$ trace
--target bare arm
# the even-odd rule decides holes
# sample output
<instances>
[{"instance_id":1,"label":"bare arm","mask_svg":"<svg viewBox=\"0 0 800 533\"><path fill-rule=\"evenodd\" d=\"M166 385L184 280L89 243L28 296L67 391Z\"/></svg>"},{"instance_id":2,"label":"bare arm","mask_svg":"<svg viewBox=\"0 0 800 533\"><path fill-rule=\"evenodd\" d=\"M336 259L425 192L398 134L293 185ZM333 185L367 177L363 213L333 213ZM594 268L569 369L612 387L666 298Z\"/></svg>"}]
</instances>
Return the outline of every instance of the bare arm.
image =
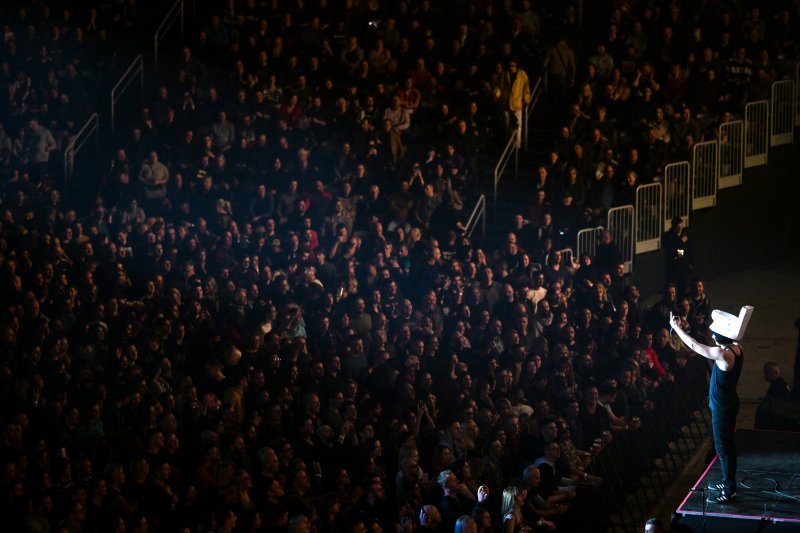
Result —
<instances>
[{"instance_id":1,"label":"bare arm","mask_svg":"<svg viewBox=\"0 0 800 533\"><path fill-rule=\"evenodd\" d=\"M708 346L698 342L694 339L680 327L680 318L670 313L670 324L672 328L678 335L686 346L691 350L708 359L715 361L723 361L729 363L725 356L727 351L717 347Z\"/></svg>"},{"instance_id":2,"label":"bare arm","mask_svg":"<svg viewBox=\"0 0 800 533\"><path fill-rule=\"evenodd\" d=\"M609 422L613 431L625 431L629 429L629 427L626 423L624 417L620 417L614 414L613 411L609 405L605 404L604 407L607 413L609 418Z\"/></svg>"}]
</instances>

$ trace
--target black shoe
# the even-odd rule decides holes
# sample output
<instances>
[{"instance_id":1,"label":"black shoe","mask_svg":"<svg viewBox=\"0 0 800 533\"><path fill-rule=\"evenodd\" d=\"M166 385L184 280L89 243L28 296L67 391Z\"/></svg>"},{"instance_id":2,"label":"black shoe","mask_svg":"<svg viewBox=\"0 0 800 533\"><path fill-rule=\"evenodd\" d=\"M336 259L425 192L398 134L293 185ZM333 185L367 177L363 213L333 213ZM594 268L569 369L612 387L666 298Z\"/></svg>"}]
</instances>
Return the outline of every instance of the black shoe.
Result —
<instances>
[{"instance_id":1,"label":"black shoe","mask_svg":"<svg viewBox=\"0 0 800 533\"><path fill-rule=\"evenodd\" d=\"M721 481L716 483L708 485L707 488L708 490L723 491L725 490L725 484Z\"/></svg>"},{"instance_id":2,"label":"black shoe","mask_svg":"<svg viewBox=\"0 0 800 533\"><path fill-rule=\"evenodd\" d=\"M723 490L716 496L710 496L708 500L711 503L715 503L724 504L729 503L734 501L736 497L736 492L727 492Z\"/></svg>"}]
</instances>

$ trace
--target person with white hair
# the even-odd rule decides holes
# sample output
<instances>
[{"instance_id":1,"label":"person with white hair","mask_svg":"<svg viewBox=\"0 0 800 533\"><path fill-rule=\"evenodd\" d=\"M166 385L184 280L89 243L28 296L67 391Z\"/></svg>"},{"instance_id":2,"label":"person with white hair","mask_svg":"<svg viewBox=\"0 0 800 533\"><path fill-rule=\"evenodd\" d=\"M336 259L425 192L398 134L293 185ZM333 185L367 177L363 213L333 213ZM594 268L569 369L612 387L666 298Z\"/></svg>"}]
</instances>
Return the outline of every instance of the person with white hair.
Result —
<instances>
[{"instance_id":1,"label":"person with white hair","mask_svg":"<svg viewBox=\"0 0 800 533\"><path fill-rule=\"evenodd\" d=\"M712 312L713 321L709 328L716 346L708 346L697 341L682 329L680 319L670 312L670 326L689 349L714 362L711 376L709 392L709 405L712 416L712 430L714 442L722 473L722 480L709 486L712 490L719 491L718 495L710 497L709 501L723 504L733 501L736 496L736 484L737 452L735 442L735 431L736 419L739 409L739 399L736 389L743 365L743 348L735 341L742 338L753 311L753 306L743 306L738 317L718 310Z\"/></svg>"}]
</instances>

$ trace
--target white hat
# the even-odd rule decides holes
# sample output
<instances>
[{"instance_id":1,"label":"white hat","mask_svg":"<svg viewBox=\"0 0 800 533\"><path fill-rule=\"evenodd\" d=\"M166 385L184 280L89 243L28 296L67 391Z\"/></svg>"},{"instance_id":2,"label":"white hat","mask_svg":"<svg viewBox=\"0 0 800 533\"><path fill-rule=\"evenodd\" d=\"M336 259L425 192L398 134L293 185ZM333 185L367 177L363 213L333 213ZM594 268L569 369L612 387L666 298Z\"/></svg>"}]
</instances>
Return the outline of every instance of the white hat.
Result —
<instances>
[{"instance_id":1,"label":"white hat","mask_svg":"<svg viewBox=\"0 0 800 533\"><path fill-rule=\"evenodd\" d=\"M711 315L713 322L708 328L714 333L732 340L738 340L742 338L752 315L754 310L753 306L743 306L738 316L716 309L712 311Z\"/></svg>"}]
</instances>

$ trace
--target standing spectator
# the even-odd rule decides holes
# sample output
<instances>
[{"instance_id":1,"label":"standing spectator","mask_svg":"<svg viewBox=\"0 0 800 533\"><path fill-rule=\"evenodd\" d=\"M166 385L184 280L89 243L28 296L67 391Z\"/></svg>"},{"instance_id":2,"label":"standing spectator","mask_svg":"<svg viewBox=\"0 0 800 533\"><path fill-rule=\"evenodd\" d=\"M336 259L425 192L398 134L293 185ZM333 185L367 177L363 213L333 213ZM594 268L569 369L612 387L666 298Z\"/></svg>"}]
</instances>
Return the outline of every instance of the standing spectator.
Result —
<instances>
[{"instance_id":1,"label":"standing spectator","mask_svg":"<svg viewBox=\"0 0 800 533\"><path fill-rule=\"evenodd\" d=\"M693 269L694 255L688 232L683 225L683 219L675 216L671 222L671 227L662 236L662 247L664 251L664 272L666 282L675 284L678 295L685 294Z\"/></svg>"},{"instance_id":2,"label":"standing spectator","mask_svg":"<svg viewBox=\"0 0 800 533\"><path fill-rule=\"evenodd\" d=\"M706 334L710 321L711 314L710 301L705 292L705 286L703 281L695 278L692 282L692 287L688 294L689 300L691 307L689 315L690 327L692 331L701 334Z\"/></svg>"},{"instance_id":3,"label":"standing spectator","mask_svg":"<svg viewBox=\"0 0 800 533\"><path fill-rule=\"evenodd\" d=\"M575 57L573 51L569 46L565 34L560 34L557 38L555 44L549 47L546 53L544 60L543 67L548 77L548 92L554 95L559 100L563 99L569 89L573 87L575 82L576 68Z\"/></svg>"},{"instance_id":4,"label":"standing spectator","mask_svg":"<svg viewBox=\"0 0 800 533\"><path fill-rule=\"evenodd\" d=\"M58 147L54 138L50 130L39 124L38 118L31 118L28 123L28 127L23 138L23 158L22 163L29 168L33 177L39 182L49 175L48 164L49 166L50 153L56 151Z\"/></svg>"},{"instance_id":5,"label":"standing spectator","mask_svg":"<svg viewBox=\"0 0 800 533\"><path fill-rule=\"evenodd\" d=\"M504 82L509 88L509 112L514 116L514 121L511 125L517 132L517 146L519 147L521 142L522 122L523 111L531 101L531 91L528 76L524 69L519 68L517 60L513 59L508 64L508 70L504 72Z\"/></svg>"}]
</instances>

